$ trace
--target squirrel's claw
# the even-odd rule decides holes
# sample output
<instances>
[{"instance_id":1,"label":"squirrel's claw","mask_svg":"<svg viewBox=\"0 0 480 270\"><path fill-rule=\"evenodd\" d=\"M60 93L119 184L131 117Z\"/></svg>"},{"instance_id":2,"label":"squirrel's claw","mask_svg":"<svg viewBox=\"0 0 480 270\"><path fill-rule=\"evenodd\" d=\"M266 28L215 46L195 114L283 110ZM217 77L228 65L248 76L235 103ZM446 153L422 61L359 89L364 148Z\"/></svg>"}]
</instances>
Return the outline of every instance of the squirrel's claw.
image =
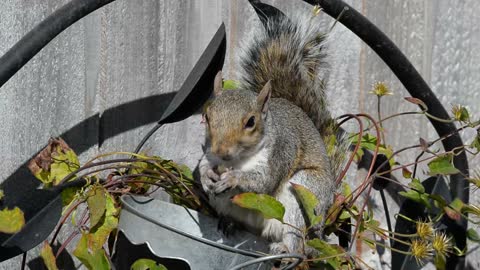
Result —
<instances>
[{"instance_id":1,"label":"squirrel's claw","mask_svg":"<svg viewBox=\"0 0 480 270\"><path fill-rule=\"evenodd\" d=\"M220 176L212 169L211 168L207 170L206 171L201 177L201 183L203 188L206 192L211 194L215 192L213 190L216 185L214 184L220 180Z\"/></svg>"},{"instance_id":2,"label":"squirrel's claw","mask_svg":"<svg viewBox=\"0 0 480 270\"><path fill-rule=\"evenodd\" d=\"M238 183L238 179L235 174L235 173L236 172L231 170L224 173L220 176L220 181L219 181L215 183L214 184L213 190L215 194L219 194L229 189L235 188L236 187Z\"/></svg>"},{"instance_id":3,"label":"squirrel's claw","mask_svg":"<svg viewBox=\"0 0 480 270\"><path fill-rule=\"evenodd\" d=\"M213 190L215 194L219 194L224 192L229 189L233 188L235 186L228 180L223 180L225 181L220 181L215 183L213 189Z\"/></svg>"},{"instance_id":4,"label":"squirrel's claw","mask_svg":"<svg viewBox=\"0 0 480 270\"><path fill-rule=\"evenodd\" d=\"M220 176L212 169L208 169L206 175L207 173L207 177L215 182L218 182L220 180Z\"/></svg>"}]
</instances>

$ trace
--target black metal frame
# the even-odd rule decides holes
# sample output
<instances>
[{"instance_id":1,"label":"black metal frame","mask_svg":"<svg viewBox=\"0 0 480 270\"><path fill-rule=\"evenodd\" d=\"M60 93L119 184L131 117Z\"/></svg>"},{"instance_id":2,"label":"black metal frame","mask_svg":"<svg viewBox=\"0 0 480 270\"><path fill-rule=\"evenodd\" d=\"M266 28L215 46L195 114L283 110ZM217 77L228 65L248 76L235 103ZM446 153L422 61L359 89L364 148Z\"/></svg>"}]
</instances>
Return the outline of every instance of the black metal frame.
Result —
<instances>
[{"instance_id":1,"label":"black metal frame","mask_svg":"<svg viewBox=\"0 0 480 270\"><path fill-rule=\"evenodd\" d=\"M325 12L346 26L374 50L392 70L412 96L420 99L427 105L429 113L440 118L448 118L448 114L426 83L405 56L389 38L357 11L340 0L303 0L308 3L321 6ZM0 87L6 82L49 42L66 28L93 11L115 0L72 0L44 20L12 47L5 55L0 58ZM225 37L223 25L213 40L218 45L207 48L185 83L161 116L157 128L163 124L179 121L193 114L206 100L210 94L213 80L212 74L219 70L223 64L225 52ZM451 176L450 191L453 198L460 198L463 202L468 203L469 197L469 186L464 176L459 174ZM461 249L466 246L466 235L467 221L463 219L457 223L452 222L447 225L449 232L454 236L457 246ZM262 22L270 15L278 14L278 9L257 1L250 1L257 11L262 10ZM429 119L440 137L456 131L454 124L448 124ZM457 133L442 141L446 151L464 145L458 133ZM464 152L454 157L454 164L463 174L468 176L468 161ZM464 264L464 258L452 256L447 260L447 267L457 267L462 268ZM3 241L5 237L0 234L0 253L6 254L2 251L8 250ZM0 208L23 199L10 198L10 203L1 203ZM20 178L17 184L8 183L10 187L17 185L17 190L26 190L18 187L23 184ZM28 250L19 245L17 250L9 255ZM30 180L25 180L30 188L34 187ZM16 176L26 177L25 173L17 173ZM12 256L1 256L0 260L4 260ZM208 66L203 70L198 66ZM219 58L218 52L224 52ZM152 131L143 142L153 133ZM201 87L207 91L200 91Z\"/></svg>"}]
</instances>

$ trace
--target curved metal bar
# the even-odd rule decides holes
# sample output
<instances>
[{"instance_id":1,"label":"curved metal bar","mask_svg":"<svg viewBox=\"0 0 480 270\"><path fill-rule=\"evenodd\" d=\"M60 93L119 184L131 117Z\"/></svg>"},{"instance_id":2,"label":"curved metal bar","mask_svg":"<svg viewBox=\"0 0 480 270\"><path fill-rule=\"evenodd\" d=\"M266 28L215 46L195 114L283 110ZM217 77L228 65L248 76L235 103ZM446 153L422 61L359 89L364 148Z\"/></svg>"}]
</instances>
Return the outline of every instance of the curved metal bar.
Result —
<instances>
[{"instance_id":1,"label":"curved metal bar","mask_svg":"<svg viewBox=\"0 0 480 270\"><path fill-rule=\"evenodd\" d=\"M28 33L0 58L0 87L4 85L7 81L56 36L75 22L101 7L116 0L73 0L56 11L49 16Z\"/></svg>"},{"instance_id":2,"label":"curved metal bar","mask_svg":"<svg viewBox=\"0 0 480 270\"><path fill-rule=\"evenodd\" d=\"M266 256L251 260L241 264L235 266L235 267L229 269L232 270L239 270L245 267L263 262L280 259L284 259L288 258L297 259L292 263L288 265L283 268L280 269L282 270L286 270L293 269L297 266L304 260L303 256L302 256L298 254L293 254L289 253L291 254L283 254Z\"/></svg>"},{"instance_id":3,"label":"curved metal bar","mask_svg":"<svg viewBox=\"0 0 480 270\"><path fill-rule=\"evenodd\" d=\"M412 96L421 100L427 105L429 113L437 117L445 119L449 118L448 114L438 99L434 94L415 68L395 44L379 29L361 14L341 0L303 0L314 5L320 5L325 13L334 18L338 18L342 12L346 10L339 19L340 22L353 32L367 44L370 48L376 52L398 78L407 90ZM465 151L454 157L453 161L456 168L460 170L462 174L452 175L450 179L450 190L452 197L460 199L467 204L469 200L469 183L463 175L468 176L468 162ZM454 236L457 246L461 249L466 248L466 236L467 220L463 219L454 226L449 226L449 232ZM453 123L442 123L428 118L440 137L455 132L456 128ZM463 146L463 142L458 133L442 141L445 150L449 151L457 147ZM447 263L456 264L454 256L451 256Z\"/></svg>"}]
</instances>

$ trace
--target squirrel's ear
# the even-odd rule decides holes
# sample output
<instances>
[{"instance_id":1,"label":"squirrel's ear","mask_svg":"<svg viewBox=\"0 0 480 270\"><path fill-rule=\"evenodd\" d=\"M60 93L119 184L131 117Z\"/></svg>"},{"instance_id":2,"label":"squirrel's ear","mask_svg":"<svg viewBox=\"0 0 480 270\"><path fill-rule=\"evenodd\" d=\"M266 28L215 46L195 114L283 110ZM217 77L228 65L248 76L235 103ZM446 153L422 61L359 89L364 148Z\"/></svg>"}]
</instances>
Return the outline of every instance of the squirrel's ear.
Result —
<instances>
[{"instance_id":1,"label":"squirrel's ear","mask_svg":"<svg viewBox=\"0 0 480 270\"><path fill-rule=\"evenodd\" d=\"M216 97L222 94L223 90L223 78L222 71L220 70L215 77L214 82L214 96Z\"/></svg>"},{"instance_id":2,"label":"squirrel's ear","mask_svg":"<svg viewBox=\"0 0 480 270\"><path fill-rule=\"evenodd\" d=\"M264 86L260 92L257 97L257 105L259 109L260 109L262 113L266 113L268 109L268 104L271 96L272 88L271 84L271 80L269 80Z\"/></svg>"}]
</instances>

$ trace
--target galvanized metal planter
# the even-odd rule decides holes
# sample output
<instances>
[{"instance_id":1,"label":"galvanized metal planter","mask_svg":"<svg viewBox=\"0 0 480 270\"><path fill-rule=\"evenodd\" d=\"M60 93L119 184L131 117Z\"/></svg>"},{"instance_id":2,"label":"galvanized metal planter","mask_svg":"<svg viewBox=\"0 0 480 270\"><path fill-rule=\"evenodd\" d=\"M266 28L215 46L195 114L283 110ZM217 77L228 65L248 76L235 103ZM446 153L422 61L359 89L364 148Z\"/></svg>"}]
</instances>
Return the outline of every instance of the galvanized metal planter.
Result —
<instances>
[{"instance_id":1,"label":"galvanized metal planter","mask_svg":"<svg viewBox=\"0 0 480 270\"><path fill-rule=\"evenodd\" d=\"M265 241L247 232L238 232L227 238L217 229L218 221L193 210L176 205L157 199L139 196L125 196L121 198L123 205L118 228L132 244L147 244L151 252L160 258L180 260L186 263L192 269L230 269L238 265L252 260L262 256L254 251L268 253L268 246ZM123 264L117 257L134 256L129 250L115 245L117 264ZM266 262L251 265L241 269L270 269L273 264ZM116 265L118 269L129 269L129 265Z\"/></svg>"}]
</instances>

